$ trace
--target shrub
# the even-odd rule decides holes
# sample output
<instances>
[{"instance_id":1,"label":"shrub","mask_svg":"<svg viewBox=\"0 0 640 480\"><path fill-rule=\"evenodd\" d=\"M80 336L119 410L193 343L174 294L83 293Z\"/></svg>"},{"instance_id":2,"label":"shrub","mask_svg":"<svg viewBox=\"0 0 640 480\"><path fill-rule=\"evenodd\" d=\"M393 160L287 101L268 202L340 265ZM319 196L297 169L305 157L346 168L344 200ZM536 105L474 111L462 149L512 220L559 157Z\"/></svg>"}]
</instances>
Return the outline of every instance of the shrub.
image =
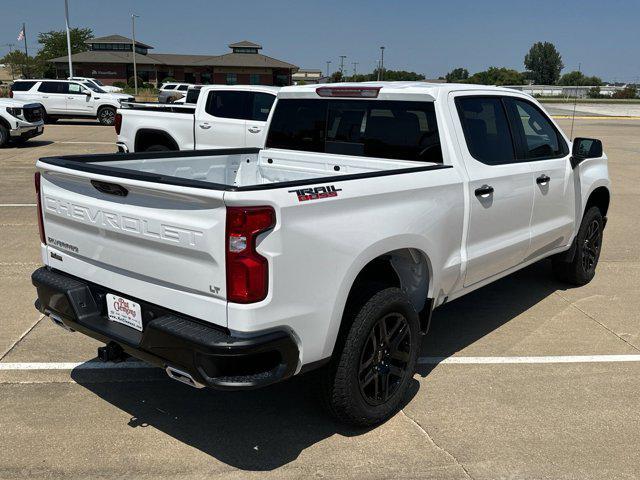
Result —
<instances>
[{"instance_id":1,"label":"shrub","mask_svg":"<svg viewBox=\"0 0 640 480\"><path fill-rule=\"evenodd\" d=\"M623 90L614 92L612 96L612 98L619 99L632 99L636 98L637 94L637 90L635 86L629 85L630 86L626 86Z\"/></svg>"},{"instance_id":2,"label":"shrub","mask_svg":"<svg viewBox=\"0 0 640 480\"><path fill-rule=\"evenodd\" d=\"M117 81L113 82L113 84L114 87L123 88L123 89L127 87L128 86L126 82L120 81Z\"/></svg>"},{"instance_id":3,"label":"shrub","mask_svg":"<svg viewBox=\"0 0 640 480\"><path fill-rule=\"evenodd\" d=\"M128 79L128 86L133 88L134 86L135 88L135 79L133 76ZM137 78L137 82L139 88L144 82L142 78L138 77Z\"/></svg>"}]
</instances>

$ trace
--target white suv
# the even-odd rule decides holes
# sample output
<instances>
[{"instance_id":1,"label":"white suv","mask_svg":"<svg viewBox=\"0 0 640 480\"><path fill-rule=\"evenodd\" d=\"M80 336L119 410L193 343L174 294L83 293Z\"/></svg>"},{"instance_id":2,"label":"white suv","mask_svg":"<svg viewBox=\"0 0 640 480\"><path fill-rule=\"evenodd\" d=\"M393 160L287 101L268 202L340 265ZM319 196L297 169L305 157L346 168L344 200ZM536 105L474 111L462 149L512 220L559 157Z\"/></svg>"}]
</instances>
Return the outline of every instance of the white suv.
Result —
<instances>
[{"instance_id":1,"label":"white suv","mask_svg":"<svg viewBox=\"0 0 640 480\"><path fill-rule=\"evenodd\" d=\"M118 93L122 92L122 88L117 87L109 85L105 85L99 80L94 78L84 77L71 77L67 79L73 81L78 81L88 86L93 87L97 87L103 90L108 93Z\"/></svg>"},{"instance_id":2,"label":"white suv","mask_svg":"<svg viewBox=\"0 0 640 480\"><path fill-rule=\"evenodd\" d=\"M16 80L11 88L12 97L21 100L39 102L45 107L45 121L54 122L60 118L97 118L104 125L114 125L116 110L123 101L132 102L136 100L130 95L114 93L108 93L96 86L89 86L76 81L46 79L42 80Z\"/></svg>"}]
</instances>

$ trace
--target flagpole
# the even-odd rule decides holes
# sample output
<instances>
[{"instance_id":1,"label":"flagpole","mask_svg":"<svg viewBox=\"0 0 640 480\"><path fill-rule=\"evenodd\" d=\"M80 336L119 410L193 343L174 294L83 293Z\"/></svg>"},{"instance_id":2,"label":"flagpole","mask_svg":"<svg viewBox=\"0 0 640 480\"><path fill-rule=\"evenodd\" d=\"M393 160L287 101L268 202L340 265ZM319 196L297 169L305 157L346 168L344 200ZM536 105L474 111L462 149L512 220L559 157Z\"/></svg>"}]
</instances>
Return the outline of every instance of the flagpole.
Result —
<instances>
[{"instance_id":1,"label":"flagpole","mask_svg":"<svg viewBox=\"0 0 640 480\"><path fill-rule=\"evenodd\" d=\"M69 19L68 4L68 0L65 0L65 22L66 26L67 46L68 54L69 76L70 78L73 77L73 71L71 53L71 42L70 38Z\"/></svg>"},{"instance_id":2,"label":"flagpole","mask_svg":"<svg viewBox=\"0 0 640 480\"><path fill-rule=\"evenodd\" d=\"M24 44L25 54L25 68L26 72L24 72L26 78L29 78L28 73L28 51L27 46L26 31L26 27L24 21L23 23L23 28L22 26Z\"/></svg>"}]
</instances>

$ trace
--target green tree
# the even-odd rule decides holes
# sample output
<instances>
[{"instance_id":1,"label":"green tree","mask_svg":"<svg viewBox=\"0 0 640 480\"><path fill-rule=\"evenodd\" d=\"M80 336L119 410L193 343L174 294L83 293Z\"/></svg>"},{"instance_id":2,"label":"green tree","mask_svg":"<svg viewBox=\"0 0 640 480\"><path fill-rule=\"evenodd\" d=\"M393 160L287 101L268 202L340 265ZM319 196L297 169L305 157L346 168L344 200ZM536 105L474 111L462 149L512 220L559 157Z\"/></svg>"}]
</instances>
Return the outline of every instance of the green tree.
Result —
<instances>
[{"instance_id":1,"label":"green tree","mask_svg":"<svg viewBox=\"0 0 640 480\"><path fill-rule=\"evenodd\" d=\"M637 96L637 90L636 86L632 85L627 85L623 90L617 91L612 95L612 98L619 99L635 99Z\"/></svg>"},{"instance_id":2,"label":"green tree","mask_svg":"<svg viewBox=\"0 0 640 480\"><path fill-rule=\"evenodd\" d=\"M559 85L570 86L601 86L603 83L599 77L595 76L586 76L582 73L578 71L572 71L561 76L558 82Z\"/></svg>"},{"instance_id":3,"label":"green tree","mask_svg":"<svg viewBox=\"0 0 640 480\"><path fill-rule=\"evenodd\" d=\"M425 76L416 72L400 70L389 70L385 69L381 76L383 77L384 81L417 81L424 80ZM347 81L354 82L374 81L378 80L378 69L375 69L373 72L365 74L359 74L349 77Z\"/></svg>"},{"instance_id":4,"label":"green tree","mask_svg":"<svg viewBox=\"0 0 640 480\"><path fill-rule=\"evenodd\" d=\"M593 86L595 87L590 88L588 92L587 93L587 97L590 98L601 98L605 97L601 92L600 87L598 86Z\"/></svg>"},{"instance_id":5,"label":"green tree","mask_svg":"<svg viewBox=\"0 0 640 480\"><path fill-rule=\"evenodd\" d=\"M463 81L469 79L469 74L468 70L464 68L459 67L454 69L450 72L446 74L445 78L448 83L454 83Z\"/></svg>"},{"instance_id":6,"label":"green tree","mask_svg":"<svg viewBox=\"0 0 640 480\"><path fill-rule=\"evenodd\" d=\"M51 31L38 34L38 42L41 46L39 51L36 57L42 66L43 75L47 77L51 77L55 76L55 67L47 61L59 57L67 56L67 39L65 29L58 31ZM94 36L91 28L71 28L70 33L71 53L74 54L88 50L88 46L85 42Z\"/></svg>"},{"instance_id":7,"label":"green tree","mask_svg":"<svg viewBox=\"0 0 640 480\"><path fill-rule=\"evenodd\" d=\"M490 67L488 70L475 73L466 80L466 83L489 85L520 85L524 83L524 75L515 70L502 67Z\"/></svg>"},{"instance_id":8,"label":"green tree","mask_svg":"<svg viewBox=\"0 0 640 480\"><path fill-rule=\"evenodd\" d=\"M45 60L49 60L55 58L67 55L67 44L66 31L61 30L59 31L51 31L38 34L38 42L41 46L39 51L38 56ZM93 37L93 31L89 28L70 28L71 52L73 54L88 50L88 46L85 42Z\"/></svg>"},{"instance_id":9,"label":"green tree","mask_svg":"<svg viewBox=\"0 0 640 480\"><path fill-rule=\"evenodd\" d=\"M43 67L42 63L37 60L39 59L25 55L24 51L15 50L0 58L0 63L6 64L13 73L16 78L23 77L28 78L26 77L36 78L42 75Z\"/></svg>"},{"instance_id":10,"label":"green tree","mask_svg":"<svg viewBox=\"0 0 640 480\"><path fill-rule=\"evenodd\" d=\"M344 81L343 80L343 76L342 72L338 70L338 71L333 72L330 78L331 78L330 82L332 83L336 83Z\"/></svg>"},{"instance_id":11,"label":"green tree","mask_svg":"<svg viewBox=\"0 0 640 480\"><path fill-rule=\"evenodd\" d=\"M537 42L531 48L524 58L524 64L527 69L532 72L535 84L550 85L555 84L560 77L560 73L564 66L561 55L553 44L549 42Z\"/></svg>"}]
</instances>

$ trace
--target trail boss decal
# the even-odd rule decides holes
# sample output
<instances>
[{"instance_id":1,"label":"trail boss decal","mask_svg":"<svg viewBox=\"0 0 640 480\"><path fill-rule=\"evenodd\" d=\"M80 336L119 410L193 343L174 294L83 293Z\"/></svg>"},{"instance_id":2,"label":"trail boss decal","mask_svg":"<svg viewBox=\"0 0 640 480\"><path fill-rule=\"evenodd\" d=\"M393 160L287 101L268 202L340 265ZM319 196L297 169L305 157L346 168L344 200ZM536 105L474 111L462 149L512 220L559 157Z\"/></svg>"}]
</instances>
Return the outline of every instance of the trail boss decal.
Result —
<instances>
[{"instance_id":1,"label":"trail boss decal","mask_svg":"<svg viewBox=\"0 0 640 480\"><path fill-rule=\"evenodd\" d=\"M342 189L336 189L334 185L329 185L325 186L320 186L316 187L299 189L295 190L289 190L288 193L295 193L299 201L300 202L325 198L333 197L337 197L339 191L342 191Z\"/></svg>"}]
</instances>

